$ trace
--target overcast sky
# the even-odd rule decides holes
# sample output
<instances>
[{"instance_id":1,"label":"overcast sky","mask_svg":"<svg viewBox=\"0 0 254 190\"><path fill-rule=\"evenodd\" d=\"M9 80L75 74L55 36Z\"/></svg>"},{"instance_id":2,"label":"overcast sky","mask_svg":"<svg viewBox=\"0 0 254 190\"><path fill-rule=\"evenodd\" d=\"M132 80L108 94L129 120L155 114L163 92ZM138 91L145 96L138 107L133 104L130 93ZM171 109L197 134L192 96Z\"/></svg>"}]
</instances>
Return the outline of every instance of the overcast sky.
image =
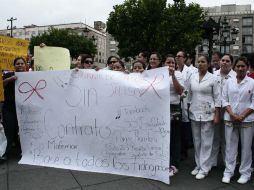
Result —
<instances>
[{"instance_id":1,"label":"overcast sky","mask_svg":"<svg viewBox=\"0 0 254 190\"><path fill-rule=\"evenodd\" d=\"M18 20L14 21L14 26L21 27L32 24L39 25L61 24L66 23L81 22L86 23L93 27L93 22L98 20L106 22L109 14L113 9L114 5L123 3L125 0L1 0L0 23L0 29L5 29L11 23L6 20L12 17ZM202 6L219 6L223 4L236 4L240 5L247 4L252 4L252 11L254 8L254 0L186 0L187 4L191 2L199 3ZM173 2L173 0L168 0L169 4Z\"/></svg>"}]
</instances>

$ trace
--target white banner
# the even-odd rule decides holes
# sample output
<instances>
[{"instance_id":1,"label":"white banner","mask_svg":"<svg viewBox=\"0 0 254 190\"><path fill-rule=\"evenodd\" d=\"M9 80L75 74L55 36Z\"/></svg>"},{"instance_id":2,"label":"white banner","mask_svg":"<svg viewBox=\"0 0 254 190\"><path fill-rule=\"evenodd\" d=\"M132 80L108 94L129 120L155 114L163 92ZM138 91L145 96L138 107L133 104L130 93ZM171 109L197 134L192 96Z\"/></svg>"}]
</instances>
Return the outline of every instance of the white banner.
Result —
<instances>
[{"instance_id":1,"label":"white banner","mask_svg":"<svg viewBox=\"0 0 254 190\"><path fill-rule=\"evenodd\" d=\"M18 78L15 86L17 114L19 123L22 154L21 164L26 164L95 172L108 173L148 178L162 181L169 184L169 154L170 132L170 111L169 80L167 67L148 71L141 74L127 74L120 72L102 70L98 71L92 70L50 71L42 72L16 73Z\"/></svg>"}]
</instances>

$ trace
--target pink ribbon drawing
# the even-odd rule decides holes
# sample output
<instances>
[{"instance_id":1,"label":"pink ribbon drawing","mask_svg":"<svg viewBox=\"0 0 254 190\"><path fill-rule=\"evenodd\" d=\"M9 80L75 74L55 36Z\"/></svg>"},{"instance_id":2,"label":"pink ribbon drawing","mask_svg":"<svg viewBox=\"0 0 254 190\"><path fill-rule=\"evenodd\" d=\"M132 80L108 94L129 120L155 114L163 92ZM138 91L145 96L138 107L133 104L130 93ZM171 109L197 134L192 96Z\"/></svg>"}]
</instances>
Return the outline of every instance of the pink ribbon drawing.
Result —
<instances>
[{"instance_id":1,"label":"pink ribbon drawing","mask_svg":"<svg viewBox=\"0 0 254 190\"><path fill-rule=\"evenodd\" d=\"M159 75L159 76L157 75L152 82L149 81L144 79L144 81L145 81L150 84L149 85L140 95L140 97L144 95L150 88L152 88L155 94L161 99L162 99L158 92L156 90L154 86L155 85L159 84L164 78L164 75Z\"/></svg>"},{"instance_id":2,"label":"pink ribbon drawing","mask_svg":"<svg viewBox=\"0 0 254 190\"><path fill-rule=\"evenodd\" d=\"M47 84L45 80L39 80L34 88L30 83L26 82L21 83L19 86L18 91L23 94L25 94L30 93L26 99L25 98L24 102L30 98L33 94L34 93L36 93L37 94L39 98L44 99L38 91L43 89L46 88ZM26 90L27 88L26 87L30 88L27 90ZM41 85L43 86L40 86Z\"/></svg>"}]
</instances>

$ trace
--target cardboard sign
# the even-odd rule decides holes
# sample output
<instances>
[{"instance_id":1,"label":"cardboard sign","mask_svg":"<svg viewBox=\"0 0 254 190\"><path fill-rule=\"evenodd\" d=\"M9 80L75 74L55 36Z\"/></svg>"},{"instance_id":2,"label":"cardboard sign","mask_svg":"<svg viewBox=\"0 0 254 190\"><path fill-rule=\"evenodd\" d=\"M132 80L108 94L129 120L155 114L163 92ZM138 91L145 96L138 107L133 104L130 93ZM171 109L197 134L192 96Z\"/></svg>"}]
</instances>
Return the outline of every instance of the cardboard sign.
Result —
<instances>
[{"instance_id":1,"label":"cardboard sign","mask_svg":"<svg viewBox=\"0 0 254 190\"><path fill-rule=\"evenodd\" d=\"M23 57L25 60L27 56L28 44L29 46L29 41L20 39L13 38L5 36L0 36L0 64L1 70L14 70L14 67L13 62L16 57Z\"/></svg>"},{"instance_id":2,"label":"cardboard sign","mask_svg":"<svg viewBox=\"0 0 254 190\"><path fill-rule=\"evenodd\" d=\"M41 48L42 47L35 46L34 49L34 69L37 71L59 70L69 70L70 68L70 53L68 49L59 47L50 47L46 46Z\"/></svg>"}]
</instances>

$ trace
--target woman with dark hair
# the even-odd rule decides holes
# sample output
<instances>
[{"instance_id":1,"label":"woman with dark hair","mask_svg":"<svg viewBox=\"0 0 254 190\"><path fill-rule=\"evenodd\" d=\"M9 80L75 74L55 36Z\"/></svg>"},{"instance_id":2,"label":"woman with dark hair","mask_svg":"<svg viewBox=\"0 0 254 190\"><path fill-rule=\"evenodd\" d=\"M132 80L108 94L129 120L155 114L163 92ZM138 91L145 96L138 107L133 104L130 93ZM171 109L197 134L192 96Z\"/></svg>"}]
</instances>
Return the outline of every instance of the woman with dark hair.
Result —
<instances>
[{"instance_id":1,"label":"woman with dark hair","mask_svg":"<svg viewBox=\"0 0 254 190\"><path fill-rule=\"evenodd\" d=\"M141 60L138 60L132 63L132 72L135 73L141 73L145 70L146 66L146 63Z\"/></svg>"},{"instance_id":2,"label":"woman with dark hair","mask_svg":"<svg viewBox=\"0 0 254 190\"><path fill-rule=\"evenodd\" d=\"M169 71L170 93L170 118L171 122L170 143L170 162L169 175L172 176L178 172L181 154L181 127L180 129L182 115L181 112L180 95L182 94L184 87L183 89L184 82L182 74L180 71L176 71L176 63L173 55L167 55L166 58L164 65L169 67Z\"/></svg>"},{"instance_id":3,"label":"woman with dark hair","mask_svg":"<svg viewBox=\"0 0 254 190\"><path fill-rule=\"evenodd\" d=\"M81 62L80 60L81 66L81 68L86 69L93 69L94 67L93 61L93 57L91 55L87 54L82 54L80 55L81 57Z\"/></svg>"},{"instance_id":4,"label":"woman with dark hair","mask_svg":"<svg viewBox=\"0 0 254 190\"><path fill-rule=\"evenodd\" d=\"M219 115L220 99L219 86L217 82L217 78L213 74L208 71L210 65L208 56L202 55L198 59L198 72L191 75L189 82L188 89L189 117L191 121L191 125L192 129L193 139L195 154L195 159L196 165L195 169L190 173L196 176L196 179L201 179L205 178L208 174L212 167L212 164L210 160L212 149L214 133L214 127L213 125L219 123Z\"/></svg>"},{"instance_id":5,"label":"woman with dark hair","mask_svg":"<svg viewBox=\"0 0 254 190\"><path fill-rule=\"evenodd\" d=\"M214 134L213 147L211 159L213 166L217 166L218 159L219 155L219 152L221 152L222 159L224 164L225 164L225 141L224 118L223 120L224 114L224 110L222 106L222 99L221 101L221 106L219 110L220 112L220 120L219 124L214 126ZM222 91L227 80L231 78L235 78L236 74L234 70L232 69L233 63L233 56L229 54L224 54L219 61L219 70L214 71L215 76L217 77L218 83L220 83L220 93L222 96Z\"/></svg>"},{"instance_id":6,"label":"woman with dark hair","mask_svg":"<svg viewBox=\"0 0 254 190\"><path fill-rule=\"evenodd\" d=\"M149 53L147 51L143 51L139 53L137 57L138 62L139 61L143 61L144 62L146 66L145 65L145 69L147 69L149 60Z\"/></svg>"},{"instance_id":7,"label":"woman with dark hair","mask_svg":"<svg viewBox=\"0 0 254 190\"><path fill-rule=\"evenodd\" d=\"M123 62L120 60L112 64L112 70L115 71L119 71L124 72L125 71L125 67L124 62Z\"/></svg>"},{"instance_id":8,"label":"woman with dark hair","mask_svg":"<svg viewBox=\"0 0 254 190\"><path fill-rule=\"evenodd\" d=\"M119 58L115 56L110 56L107 60L107 64L105 68L104 69L108 70L112 70L112 66L114 62L115 63L119 61Z\"/></svg>"},{"instance_id":9,"label":"woman with dark hair","mask_svg":"<svg viewBox=\"0 0 254 190\"><path fill-rule=\"evenodd\" d=\"M153 69L157 68L162 67L161 57L159 53L155 52L154 52L152 53L151 54L149 60L149 64L147 70Z\"/></svg>"},{"instance_id":10,"label":"woman with dark hair","mask_svg":"<svg viewBox=\"0 0 254 190\"><path fill-rule=\"evenodd\" d=\"M212 53L212 57L211 64L213 71L216 71L220 69L220 61L222 57L222 54L218 51L216 51Z\"/></svg>"},{"instance_id":11,"label":"woman with dark hair","mask_svg":"<svg viewBox=\"0 0 254 190\"><path fill-rule=\"evenodd\" d=\"M241 161L239 169L239 172L241 175L237 182L241 184L245 184L250 180L252 169L251 170L252 158L252 152L251 148L253 136L254 114L254 83L253 79L249 78L247 75L248 68L249 66L247 58L243 57L239 57L235 62L233 68L236 73L236 77L228 79L224 87L222 95L223 105L225 109L224 119L225 123L225 137L226 143L225 166L224 175L221 181L225 183L230 183L230 178L234 175L234 171L236 166L236 162L238 147L239 137L240 135L241 147Z\"/></svg>"},{"instance_id":12,"label":"woman with dark hair","mask_svg":"<svg viewBox=\"0 0 254 190\"><path fill-rule=\"evenodd\" d=\"M0 158L1 161L6 161L9 157L12 145L15 141L19 147L20 146L18 136L18 130L19 130L16 112L15 99L15 81L17 78L14 73L17 72L26 72L26 63L25 59L21 57L17 57L14 61L14 64L15 72L14 72L10 72L4 73L3 78L4 90L4 94L5 98L2 110L3 118L3 125L5 133L7 140L7 144L6 151L2 158Z\"/></svg>"}]
</instances>

